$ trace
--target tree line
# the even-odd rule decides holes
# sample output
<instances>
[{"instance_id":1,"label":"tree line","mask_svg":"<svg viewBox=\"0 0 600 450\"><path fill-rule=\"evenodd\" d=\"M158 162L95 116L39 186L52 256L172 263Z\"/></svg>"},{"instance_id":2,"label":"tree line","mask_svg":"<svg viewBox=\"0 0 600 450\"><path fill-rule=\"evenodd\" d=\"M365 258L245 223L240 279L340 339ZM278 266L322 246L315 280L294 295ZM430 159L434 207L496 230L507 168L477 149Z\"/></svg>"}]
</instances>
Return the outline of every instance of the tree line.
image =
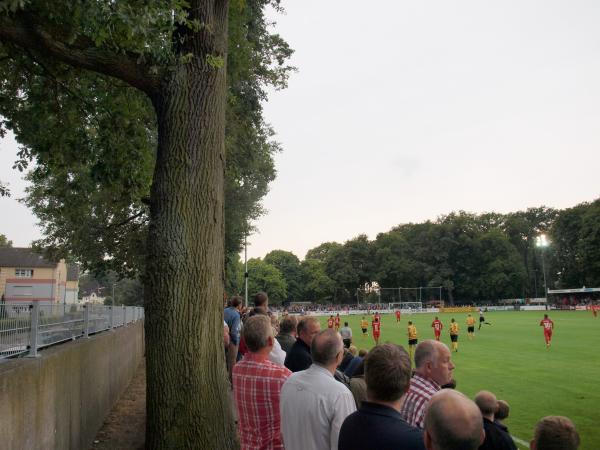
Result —
<instances>
[{"instance_id":1,"label":"tree line","mask_svg":"<svg viewBox=\"0 0 600 450\"><path fill-rule=\"evenodd\" d=\"M365 235L360 235L343 243L327 242L309 250L303 261L287 250L273 250L263 257L248 260L249 289L251 293L261 290L267 291L273 301L309 301L323 303L351 303L357 301L357 288L376 281L383 288L414 287L442 287L442 299L449 304L466 304L503 299L544 297L544 282L548 289L590 287L600 286L600 199L561 210L545 207L538 207L506 214L492 213L474 214L461 211L442 216L434 221L399 225L371 240ZM243 292L244 265L238 257L236 276L228 279L228 293ZM543 233L550 244L545 247L535 245ZM438 298L438 290L429 289L427 299Z\"/></svg>"}]
</instances>

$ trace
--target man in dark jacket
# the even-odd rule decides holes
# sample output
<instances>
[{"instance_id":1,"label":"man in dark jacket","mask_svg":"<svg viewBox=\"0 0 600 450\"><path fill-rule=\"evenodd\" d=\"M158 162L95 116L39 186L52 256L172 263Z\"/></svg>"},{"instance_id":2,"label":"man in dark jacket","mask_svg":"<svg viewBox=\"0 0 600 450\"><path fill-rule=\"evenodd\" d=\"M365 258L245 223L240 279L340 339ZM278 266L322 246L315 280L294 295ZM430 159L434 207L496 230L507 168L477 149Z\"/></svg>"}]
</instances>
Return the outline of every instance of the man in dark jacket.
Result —
<instances>
[{"instance_id":1,"label":"man in dark jacket","mask_svg":"<svg viewBox=\"0 0 600 450\"><path fill-rule=\"evenodd\" d=\"M488 391L480 391L476 396L474 400L481 412L483 417L483 424L485 432L485 438L478 450L518 450L509 434L494 422L494 416L497 409L497 400L495 395Z\"/></svg>"},{"instance_id":2,"label":"man in dark jacket","mask_svg":"<svg viewBox=\"0 0 600 450\"><path fill-rule=\"evenodd\" d=\"M298 336L295 342L286 356L284 365L293 372L296 372L307 369L311 366L312 362L311 351L310 351L312 340L320 331L320 324L318 319L314 317L306 317L300 321L297 327L297 332Z\"/></svg>"},{"instance_id":3,"label":"man in dark jacket","mask_svg":"<svg viewBox=\"0 0 600 450\"><path fill-rule=\"evenodd\" d=\"M411 366L410 359L407 353L402 347L392 344L384 344L376 347L368 353L365 359L365 376L367 388L367 401L363 401L359 410L346 418L340 430L338 450L425 450L422 430L411 426L401 418L399 411L405 395L409 388L411 375Z\"/></svg>"}]
</instances>

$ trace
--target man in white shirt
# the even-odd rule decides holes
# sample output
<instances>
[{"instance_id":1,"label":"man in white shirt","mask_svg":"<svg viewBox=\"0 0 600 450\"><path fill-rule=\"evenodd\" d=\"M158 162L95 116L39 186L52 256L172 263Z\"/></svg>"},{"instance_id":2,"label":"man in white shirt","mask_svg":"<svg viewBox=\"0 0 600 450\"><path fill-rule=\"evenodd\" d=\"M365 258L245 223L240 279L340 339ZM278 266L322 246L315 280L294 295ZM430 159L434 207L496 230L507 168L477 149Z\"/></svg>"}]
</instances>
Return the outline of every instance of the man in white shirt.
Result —
<instances>
[{"instance_id":1,"label":"man in white shirt","mask_svg":"<svg viewBox=\"0 0 600 450\"><path fill-rule=\"evenodd\" d=\"M280 402L282 436L286 450L337 450L339 432L342 424L346 417L357 409L351 393L347 387L334 379L335 370L343 358L343 344L340 334L332 329L327 329L316 335L312 341L311 352L313 363L308 369L294 373L283 385Z\"/></svg>"}]
</instances>

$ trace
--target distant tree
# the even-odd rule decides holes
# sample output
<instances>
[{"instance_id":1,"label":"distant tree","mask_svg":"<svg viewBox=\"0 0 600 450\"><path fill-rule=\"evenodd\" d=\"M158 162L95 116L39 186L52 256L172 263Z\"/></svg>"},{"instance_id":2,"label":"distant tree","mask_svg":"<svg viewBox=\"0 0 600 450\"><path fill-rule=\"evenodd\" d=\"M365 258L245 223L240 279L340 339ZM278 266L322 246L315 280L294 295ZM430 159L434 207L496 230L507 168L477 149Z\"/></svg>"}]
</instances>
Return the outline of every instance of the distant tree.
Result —
<instances>
[{"instance_id":1,"label":"distant tree","mask_svg":"<svg viewBox=\"0 0 600 450\"><path fill-rule=\"evenodd\" d=\"M12 247L13 242L12 241L7 239L7 238L4 234L0 234L0 247Z\"/></svg>"},{"instance_id":2,"label":"distant tree","mask_svg":"<svg viewBox=\"0 0 600 450\"><path fill-rule=\"evenodd\" d=\"M308 251L305 258L306 260L311 259L315 259L321 261L325 263L333 251L342 247L342 244L335 242L327 242L321 244L318 246L309 250Z\"/></svg>"},{"instance_id":3,"label":"distant tree","mask_svg":"<svg viewBox=\"0 0 600 450\"><path fill-rule=\"evenodd\" d=\"M551 242L549 249L554 257L554 265L559 287L570 288L585 286L592 287L600 286L600 198L590 203L583 203L559 212L558 216L552 227L550 236Z\"/></svg>"},{"instance_id":4,"label":"distant tree","mask_svg":"<svg viewBox=\"0 0 600 450\"><path fill-rule=\"evenodd\" d=\"M325 265L322 261L315 259L306 259L301 263L303 294L303 300L321 303L327 303L332 302L336 287L334 281L328 277L325 271Z\"/></svg>"},{"instance_id":5,"label":"distant tree","mask_svg":"<svg viewBox=\"0 0 600 450\"><path fill-rule=\"evenodd\" d=\"M287 284L281 272L275 267L258 258L248 260L248 271L249 275L248 288L250 298L256 293L260 291L265 291L268 295L270 303L275 304L280 304L287 299Z\"/></svg>"},{"instance_id":6,"label":"distant tree","mask_svg":"<svg viewBox=\"0 0 600 450\"><path fill-rule=\"evenodd\" d=\"M301 300L303 294L302 271L299 259L291 252L280 250L273 250L264 256L264 262L270 264L278 269L285 279L287 287L287 300L297 301Z\"/></svg>"}]
</instances>

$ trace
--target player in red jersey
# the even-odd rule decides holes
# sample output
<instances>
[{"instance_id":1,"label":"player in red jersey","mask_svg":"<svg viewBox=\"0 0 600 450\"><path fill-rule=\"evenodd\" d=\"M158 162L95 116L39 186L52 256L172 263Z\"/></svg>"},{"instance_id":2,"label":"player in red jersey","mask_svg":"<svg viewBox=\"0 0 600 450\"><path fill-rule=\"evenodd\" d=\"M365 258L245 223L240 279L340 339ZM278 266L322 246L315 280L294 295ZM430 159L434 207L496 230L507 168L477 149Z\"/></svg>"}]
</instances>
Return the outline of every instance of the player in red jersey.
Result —
<instances>
[{"instance_id":1,"label":"player in red jersey","mask_svg":"<svg viewBox=\"0 0 600 450\"><path fill-rule=\"evenodd\" d=\"M375 344L378 345L378 342L380 337L381 323L379 319L379 316L376 315L373 320L372 323L373 336L375 341Z\"/></svg>"},{"instance_id":2,"label":"player in red jersey","mask_svg":"<svg viewBox=\"0 0 600 450\"><path fill-rule=\"evenodd\" d=\"M340 317L338 312L337 314L334 321L335 326L335 330L338 331L339 331L340 327Z\"/></svg>"},{"instance_id":3,"label":"player in red jersey","mask_svg":"<svg viewBox=\"0 0 600 450\"><path fill-rule=\"evenodd\" d=\"M396 310L396 318L398 323L400 322L401 318L401 312L400 310Z\"/></svg>"},{"instance_id":4,"label":"player in red jersey","mask_svg":"<svg viewBox=\"0 0 600 450\"><path fill-rule=\"evenodd\" d=\"M549 319L547 314L544 314L544 319L540 321L539 325L543 327L546 346L548 348L550 347L554 325L553 320Z\"/></svg>"},{"instance_id":5,"label":"player in red jersey","mask_svg":"<svg viewBox=\"0 0 600 450\"><path fill-rule=\"evenodd\" d=\"M333 315L331 315L327 322L327 325L329 329L333 329L334 325L334 319Z\"/></svg>"},{"instance_id":6,"label":"player in red jersey","mask_svg":"<svg viewBox=\"0 0 600 450\"><path fill-rule=\"evenodd\" d=\"M431 325L431 326L434 330L435 340L439 341L440 339L441 332L443 328L442 322L438 319L437 315L434 320Z\"/></svg>"}]
</instances>

